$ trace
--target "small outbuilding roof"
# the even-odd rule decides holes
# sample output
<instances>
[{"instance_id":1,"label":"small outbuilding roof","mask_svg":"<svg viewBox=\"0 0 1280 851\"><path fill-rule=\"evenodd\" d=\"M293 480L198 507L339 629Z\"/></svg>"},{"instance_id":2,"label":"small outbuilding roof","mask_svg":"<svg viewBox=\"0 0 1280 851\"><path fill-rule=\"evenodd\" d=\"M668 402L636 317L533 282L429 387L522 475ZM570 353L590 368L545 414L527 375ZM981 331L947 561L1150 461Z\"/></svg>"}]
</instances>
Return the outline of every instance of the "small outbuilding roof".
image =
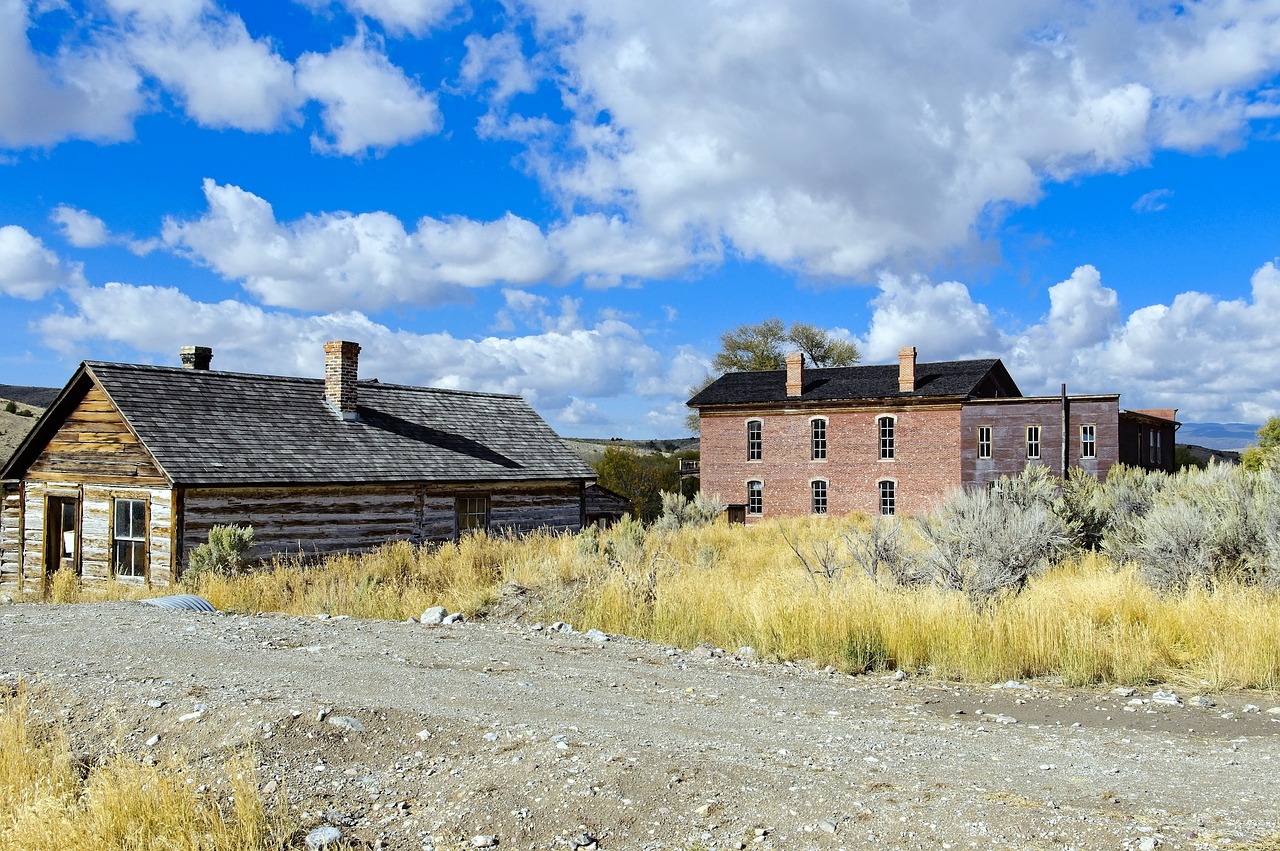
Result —
<instances>
[{"instance_id":1,"label":"small outbuilding roof","mask_svg":"<svg viewBox=\"0 0 1280 851\"><path fill-rule=\"evenodd\" d=\"M787 373L786 369L728 373L721 376L688 401L688 406L697 408L724 405L854 401L867 399L960 398L1021 396L1020 391L999 359L983 359L915 364L915 390L902 392L899 388L900 365L896 364L803 369L803 392L798 396L787 395Z\"/></svg>"},{"instance_id":2,"label":"small outbuilding roof","mask_svg":"<svg viewBox=\"0 0 1280 851\"><path fill-rule=\"evenodd\" d=\"M358 381L358 420L345 422L325 400L325 380L131 364L84 362L0 475L19 478L94 383L101 387L173 484L196 485L367 483L433 481L454 483L541 480L592 480L596 476L520 396L470 392Z\"/></svg>"}]
</instances>

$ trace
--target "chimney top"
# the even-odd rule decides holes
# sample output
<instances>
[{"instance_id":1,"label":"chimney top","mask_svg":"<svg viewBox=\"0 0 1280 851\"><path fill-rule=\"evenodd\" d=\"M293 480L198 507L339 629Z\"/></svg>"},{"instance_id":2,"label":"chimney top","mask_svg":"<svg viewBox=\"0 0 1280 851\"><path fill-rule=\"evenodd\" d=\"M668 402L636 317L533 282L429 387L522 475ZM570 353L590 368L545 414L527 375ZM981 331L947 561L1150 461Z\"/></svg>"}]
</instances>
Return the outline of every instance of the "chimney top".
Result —
<instances>
[{"instance_id":1,"label":"chimney top","mask_svg":"<svg viewBox=\"0 0 1280 851\"><path fill-rule=\"evenodd\" d=\"M796 397L802 395L803 387L804 354L800 352L794 352L786 355L786 392L788 397Z\"/></svg>"},{"instance_id":2,"label":"chimney top","mask_svg":"<svg viewBox=\"0 0 1280 851\"><path fill-rule=\"evenodd\" d=\"M209 370L213 352L210 347L189 345L180 348L180 358L183 369Z\"/></svg>"},{"instance_id":3,"label":"chimney top","mask_svg":"<svg viewBox=\"0 0 1280 851\"><path fill-rule=\"evenodd\" d=\"M916 363L916 349L912 346L900 348L899 355L899 392L914 392L916 381L915 367Z\"/></svg>"},{"instance_id":4,"label":"chimney top","mask_svg":"<svg viewBox=\"0 0 1280 851\"><path fill-rule=\"evenodd\" d=\"M361 347L354 341L327 341L324 346L325 356L325 397L328 404L336 410L344 421L354 421L358 420L357 407L357 392L358 358Z\"/></svg>"}]
</instances>

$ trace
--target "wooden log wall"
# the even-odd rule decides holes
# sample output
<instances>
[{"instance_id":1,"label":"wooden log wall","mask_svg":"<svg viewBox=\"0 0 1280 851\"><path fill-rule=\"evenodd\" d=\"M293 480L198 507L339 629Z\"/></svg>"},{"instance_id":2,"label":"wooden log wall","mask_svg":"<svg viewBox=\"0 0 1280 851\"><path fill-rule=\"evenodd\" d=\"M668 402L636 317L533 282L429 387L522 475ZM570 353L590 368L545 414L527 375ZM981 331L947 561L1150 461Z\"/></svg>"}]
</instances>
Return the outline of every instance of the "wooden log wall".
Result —
<instances>
[{"instance_id":1,"label":"wooden log wall","mask_svg":"<svg viewBox=\"0 0 1280 851\"><path fill-rule=\"evenodd\" d=\"M45 502L47 494L47 485L37 482L25 484L23 490L22 519L22 586L24 591L37 592L42 590L44 573L43 534Z\"/></svg>"},{"instance_id":2,"label":"wooden log wall","mask_svg":"<svg viewBox=\"0 0 1280 851\"><path fill-rule=\"evenodd\" d=\"M490 528L522 534L545 528L552 531L578 531L581 523L580 487L576 483L568 485L496 487L490 492Z\"/></svg>"},{"instance_id":3,"label":"wooden log wall","mask_svg":"<svg viewBox=\"0 0 1280 851\"><path fill-rule=\"evenodd\" d=\"M21 573L22 533L20 488L16 483L0 485L0 588L9 588L16 589L20 586Z\"/></svg>"}]
</instances>

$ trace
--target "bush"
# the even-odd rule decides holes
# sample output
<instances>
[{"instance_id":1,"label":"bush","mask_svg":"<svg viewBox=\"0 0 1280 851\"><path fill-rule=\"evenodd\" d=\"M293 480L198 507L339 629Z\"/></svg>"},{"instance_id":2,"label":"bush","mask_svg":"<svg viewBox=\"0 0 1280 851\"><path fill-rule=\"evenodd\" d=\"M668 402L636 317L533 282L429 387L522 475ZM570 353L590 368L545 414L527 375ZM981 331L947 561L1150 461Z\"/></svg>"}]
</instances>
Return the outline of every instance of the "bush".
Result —
<instances>
[{"instance_id":1,"label":"bush","mask_svg":"<svg viewBox=\"0 0 1280 851\"><path fill-rule=\"evenodd\" d=\"M895 586L913 586L929 581L930 575L921 562L920 558L909 544L902 521L892 517L877 516L863 529L856 526L848 526L840 532L852 559L862 568L864 573L876 584L886 583Z\"/></svg>"},{"instance_id":2,"label":"bush","mask_svg":"<svg viewBox=\"0 0 1280 851\"><path fill-rule=\"evenodd\" d=\"M656 529L673 531L683 528L707 525L723 514L728 506L717 496L712 496L700 491L691 500L679 492L661 492L662 512L655 524Z\"/></svg>"},{"instance_id":3,"label":"bush","mask_svg":"<svg viewBox=\"0 0 1280 851\"><path fill-rule=\"evenodd\" d=\"M228 577L247 572L252 563L245 557L255 544L252 526L214 525L210 531L208 541L194 548L189 557L188 564L180 579L186 586L195 586L203 576L212 575Z\"/></svg>"},{"instance_id":4,"label":"bush","mask_svg":"<svg viewBox=\"0 0 1280 851\"><path fill-rule=\"evenodd\" d=\"M1046 507L1039 504L1022 505L1001 496L998 490L989 495L978 491L956 493L919 523L922 538L929 544L923 559L936 581L945 588L964 592L975 606L983 606L1002 596L1021 592L1030 576L1039 573L1055 559L1068 541L1062 521Z\"/></svg>"}]
</instances>

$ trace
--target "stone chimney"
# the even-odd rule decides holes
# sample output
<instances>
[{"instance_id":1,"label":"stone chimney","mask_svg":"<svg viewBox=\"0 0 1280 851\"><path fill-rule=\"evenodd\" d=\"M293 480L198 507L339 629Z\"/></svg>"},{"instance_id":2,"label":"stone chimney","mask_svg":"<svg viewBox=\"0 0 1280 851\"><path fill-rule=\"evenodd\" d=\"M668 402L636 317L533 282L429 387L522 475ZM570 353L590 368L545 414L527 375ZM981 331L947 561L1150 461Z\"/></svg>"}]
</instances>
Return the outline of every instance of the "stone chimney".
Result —
<instances>
[{"instance_id":1,"label":"stone chimney","mask_svg":"<svg viewBox=\"0 0 1280 851\"><path fill-rule=\"evenodd\" d=\"M180 358L183 369L209 370L212 357L212 348L202 346L182 346L180 350Z\"/></svg>"},{"instance_id":2,"label":"stone chimney","mask_svg":"<svg viewBox=\"0 0 1280 851\"><path fill-rule=\"evenodd\" d=\"M342 341L330 341L325 343L325 400L339 413L344 421L357 421L357 391L358 357L361 348L356 342Z\"/></svg>"},{"instance_id":3,"label":"stone chimney","mask_svg":"<svg viewBox=\"0 0 1280 851\"><path fill-rule=\"evenodd\" d=\"M914 392L916 384L916 351L915 347L902 347L899 352L899 392Z\"/></svg>"},{"instance_id":4,"label":"stone chimney","mask_svg":"<svg viewBox=\"0 0 1280 851\"><path fill-rule=\"evenodd\" d=\"M794 352L787 355L786 360L786 392L788 397L796 397L802 395L804 380L804 355L800 352Z\"/></svg>"}]
</instances>

